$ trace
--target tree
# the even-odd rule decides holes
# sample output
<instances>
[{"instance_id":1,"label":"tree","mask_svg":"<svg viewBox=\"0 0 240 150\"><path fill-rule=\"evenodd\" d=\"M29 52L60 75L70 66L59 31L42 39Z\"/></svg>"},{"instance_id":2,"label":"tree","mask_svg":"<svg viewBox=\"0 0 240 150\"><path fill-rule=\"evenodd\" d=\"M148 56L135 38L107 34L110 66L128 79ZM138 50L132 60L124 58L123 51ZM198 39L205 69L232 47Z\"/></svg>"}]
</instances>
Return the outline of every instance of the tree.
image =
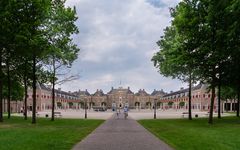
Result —
<instances>
[{"instance_id":1,"label":"tree","mask_svg":"<svg viewBox=\"0 0 240 150\"><path fill-rule=\"evenodd\" d=\"M27 54L31 54L29 56L32 60L32 73L31 77L32 81L33 97L33 103L32 120L32 124L36 123L36 89L37 75L36 77L37 65L38 61L40 61L44 54L44 50L47 50L48 44L48 42L45 37L45 31L43 27L43 24L46 18L50 8L50 1L48 0L29 0L25 1L17 2L21 9L18 9L19 12L21 16L18 17L23 18L23 22L22 23L26 25L21 27L24 32L23 39L26 40L24 47L28 47L28 51L29 50Z\"/></svg>"},{"instance_id":2,"label":"tree","mask_svg":"<svg viewBox=\"0 0 240 150\"><path fill-rule=\"evenodd\" d=\"M174 102L170 101L169 100L168 105L170 108L171 108Z\"/></svg>"},{"instance_id":3,"label":"tree","mask_svg":"<svg viewBox=\"0 0 240 150\"><path fill-rule=\"evenodd\" d=\"M227 84L228 85L234 89L235 92L236 90L237 100L237 111L236 116L239 117L240 96L240 73L239 75L240 69L239 63L240 51L240 27L239 29L240 23L239 19L240 11L240 1L236 0L232 0L231 2L226 9L228 19L229 18L230 18L228 21L229 24L228 25L226 28L226 32L228 33L226 37L227 37L228 45L228 49L231 53L228 60L229 66L229 67L224 68L228 71L225 71L228 73L226 78Z\"/></svg>"},{"instance_id":4,"label":"tree","mask_svg":"<svg viewBox=\"0 0 240 150\"><path fill-rule=\"evenodd\" d=\"M211 102L210 108L209 123L213 123L213 111L215 95L215 88L218 86L220 90L220 88L222 81L226 77L227 71L224 69L226 65L231 59L231 54L229 41L235 41L231 44L236 45L237 42L233 39L234 36L229 36L229 32L226 32L226 28L227 30L231 21L229 21L229 13L235 12L231 7L230 12L228 9L231 2L224 0L219 1L215 0L210 1L208 0L204 1L198 0L182 0L172 11L172 15L173 19L171 27L175 32L173 37L169 45L161 46L167 49L171 49L169 55L174 57L170 57L165 54L159 53L161 57L155 56L157 63L165 61L167 65L159 65L161 73L164 68L174 71L166 72L167 74L173 76L172 73L173 72L175 76L187 76L186 72L190 72L189 77L197 75L197 79L204 83L208 84L210 88L212 93ZM189 69L186 71L181 71L176 67L171 66L176 62ZM234 1L235 7L240 3ZM235 35L239 40L239 35ZM165 37L165 41L169 43L169 42ZM180 49L182 52L179 54ZM220 110L219 112L219 118L220 116ZM234 25L237 24L235 21ZM236 30L240 30L235 28L234 28ZM236 19L238 23L239 21ZM165 32L165 36L167 35ZM178 59L183 58L185 59Z\"/></svg>"},{"instance_id":5,"label":"tree","mask_svg":"<svg viewBox=\"0 0 240 150\"><path fill-rule=\"evenodd\" d=\"M58 70L63 69L63 67L70 67L72 63L77 57L78 52L79 50L76 45L72 43L72 39L70 36L75 33L78 33L78 29L74 23L77 19L76 14L76 10L69 7L65 7L64 5L66 0L55 0L53 1L52 2L52 7L49 18L50 18L48 23L47 21L48 35L48 39L50 43L50 52L47 56L47 61L49 65L50 63L51 81L50 79L52 86L52 115L51 120L54 121L55 96L55 86L57 79L57 74Z\"/></svg>"},{"instance_id":6,"label":"tree","mask_svg":"<svg viewBox=\"0 0 240 150\"><path fill-rule=\"evenodd\" d=\"M197 55L195 52L200 42L194 38L188 38L193 35L198 34L197 29L197 19L194 19L194 21L190 21L190 19L198 17L197 12L195 9L196 1L185 1L179 3L177 7L171 9L171 16L174 18L170 27L166 27L163 38L158 42L160 48L160 52L156 53L151 60L154 61L154 65L159 69L160 73L167 77L170 76L174 78L177 78L185 82L189 83L189 112L189 120L192 120L191 105L191 95L192 83L197 77L199 71L195 66L195 60Z\"/></svg>"},{"instance_id":7,"label":"tree","mask_svg":"<svg viewBox=\"0 0 240 150\"><path fill-rule=\"evenodd\" d=\"M11 23L9 19L8 18L10 17L11 13L9 11L9 5L11 1L11 0L9 1L0 1L0 20L2 21L0 25L0 60L0 122L3 122L3 105L2 107L3 97L2 93L3 91L3 81L4 75L3 68L2 64L3 64L6 52L6 48L9 43L10 39L9 38L11 30Z\"/></svg>"},{"instance_id":8,"label":"tree","mask_svg":"<svg viewBox=\"0 0 240 150\"><path fill-rule=\"evenodd\" d=\"M181 101L179 104L180 107L183 107L185 104L185 102Z\"/></svg>"}]
</instances>

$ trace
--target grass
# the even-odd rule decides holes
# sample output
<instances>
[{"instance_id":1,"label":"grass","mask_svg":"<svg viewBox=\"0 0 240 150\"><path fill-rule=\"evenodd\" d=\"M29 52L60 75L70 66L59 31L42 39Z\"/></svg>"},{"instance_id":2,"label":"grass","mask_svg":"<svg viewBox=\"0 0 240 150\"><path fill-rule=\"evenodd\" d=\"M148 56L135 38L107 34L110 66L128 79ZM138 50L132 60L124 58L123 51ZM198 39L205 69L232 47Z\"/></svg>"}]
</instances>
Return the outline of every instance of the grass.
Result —
<instances>
[{"instance_id":1,"label":"grass","mask_svg":"<svg viewBox=\"0 0 240 150\"><path fill-rule=\"evenodd\" d=\"M195 119L191 121L184 119L173 119L151 120L140 120L139 123L143 125L147 129L154 134L159 138L177 150L240 150L240 119L236 117L225 117L221 119L214 118L214 125L209 125L207 122L207 118L203 118Z\"/></svg>"},{"instance_id":2,"label":"grass","mask_svg":"<svg viewBox=\"0 0 240 150\"><path fill-rule=\"evenodd\" d=\"M5 119L3 123L0 123L0 149L3 150L47 150L68 150L72 148L76 143L80 141L90 133L98 126L104 121L102 120L94 120L72 119L57 119L54 121L50 121L49 119L41 118L37 118L37 124L31 124L31 119L25 120L21 117L13 117L10 119Z\"/></svg>"}]
</instances>

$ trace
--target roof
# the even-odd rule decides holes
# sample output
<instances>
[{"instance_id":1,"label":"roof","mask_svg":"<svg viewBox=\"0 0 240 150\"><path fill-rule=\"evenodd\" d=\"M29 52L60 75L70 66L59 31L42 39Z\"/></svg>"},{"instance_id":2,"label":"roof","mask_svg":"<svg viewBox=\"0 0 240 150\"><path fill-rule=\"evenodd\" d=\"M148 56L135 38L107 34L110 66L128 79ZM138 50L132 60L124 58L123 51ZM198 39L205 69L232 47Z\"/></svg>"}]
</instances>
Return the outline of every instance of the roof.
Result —
<instances>
[{"instance_id":1,"label":"roof","mask_svg":"<svg viewBox=\"0 0 240 150\"><path fill-rule=\"evenodd\" d=\"M162 97L166 97L175 95L188 92L189 90L189 88L185 88L187 89L182 89L178 91L173 92L165 95ZM200 89L202 86L202 84L198 84L197 86L192 87L192 91Z\"/></svg>"},{"instance_id":2,"label":"roof","mask_svg":"<svg viewBox=\"0 0 240 150\"><path fill-rule=\"evenodd\" d=\"M151 96L163 96L167 94L168 93L166 93L162 90L158 90L154 89L154 90L151 94Z\"/></svg>"},{"instance_id":3,"label":"roof","mask_svg":"<svg viewBox=\"0 0 240 150\"><path fill-rule=\"evenodd\" d=\"M119 92L125 93L128 94L135 94L130 90L129 86L127 89L125 89L121 87L117 88L119 89L114 89L112 86L112 89L106 94L113 94Z\"/></svg>"},{"instance_id":4,"label":"roof","mask_svg":"<svg viewBox=\"0 0 240 150\"><path fill-rule=\"evenodd\" d=\"M90 96L91 95L87 90L87 89L84 91L79 90L78 92L77 92L79 96Z\"/></svg>"},{"instance_id":5,"label":"roof","mask_svg":"<svg viewBox=\"0 0 240 150\"><path fill-rule=\"evenodd\" d=\"M67 92L60 90L62 89L55 89L55 93L58 94L60 94L74 97L79 97L74 93ZM53 89L51 87L46 85L37 83L37 88L40 88L42 90L50 91Z\"/></svg>"},{"instance_id":6,"label":"roof","mask_svg":"<svg viewBox=\"0 0 240 150\"><path fill-rule=\"evenodd\" d=\"M45 86L47 85L37 83L37 88L39 88L43 90L51 91L52 88L49 86Z\"/></svg>"},{"instance_id":7,"label":"roof","mask_svg":"<svg viewBox=\"0 0 240 150\"><path fill-rule=\"evenodd\" d=\"M98 90L92 95L95 96L104 96L105 95L101 89L100 90L96 89Z\"/></svg>"},{"instance_id":8,"label":"roof","mask_svg":"<svg viewBox=\"0 0 240 150\"><path fill-rule=\"evenodd\" d=\"M149 96L149 94L143 89L141 89L134 95L139 96Z\"/></svg>"},{"instance_id":9,"label":"roof","mask_svg":"<svg viewBox=\"0 0 240 150\"><path fill-rule=\"evenodd\" d=\"M55 93L58 94L70 96L78 98L78 96L73 93L71 93L59 90L60 89L55 89Z\"/></svg>"}]
</instances>

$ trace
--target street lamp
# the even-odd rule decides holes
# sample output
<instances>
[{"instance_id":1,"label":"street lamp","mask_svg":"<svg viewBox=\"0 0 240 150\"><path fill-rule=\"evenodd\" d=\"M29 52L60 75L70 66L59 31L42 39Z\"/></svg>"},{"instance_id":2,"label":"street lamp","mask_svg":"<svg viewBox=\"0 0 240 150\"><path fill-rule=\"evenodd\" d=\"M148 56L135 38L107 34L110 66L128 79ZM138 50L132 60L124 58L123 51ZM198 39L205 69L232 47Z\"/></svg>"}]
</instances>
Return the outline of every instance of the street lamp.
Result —
<instances>
[{"instance_id":1,"label":"street lamp","mask_svg":"<svg viewBox=\"0 0 240 150\"><path fill-rule=\"evenodd\" d=\"M87 119L87 99L85 97L85 119Z\"/></svg>"},{"instance_id":2,"label":"street lamp","mask_svg":"<svg viewBox=\"0 0 240 150\"><path fill-rule=\"evenodd\" d=\"M157 99L154 99L154 119L156 119L156 103Z\"/></svg>"}]
</instances>

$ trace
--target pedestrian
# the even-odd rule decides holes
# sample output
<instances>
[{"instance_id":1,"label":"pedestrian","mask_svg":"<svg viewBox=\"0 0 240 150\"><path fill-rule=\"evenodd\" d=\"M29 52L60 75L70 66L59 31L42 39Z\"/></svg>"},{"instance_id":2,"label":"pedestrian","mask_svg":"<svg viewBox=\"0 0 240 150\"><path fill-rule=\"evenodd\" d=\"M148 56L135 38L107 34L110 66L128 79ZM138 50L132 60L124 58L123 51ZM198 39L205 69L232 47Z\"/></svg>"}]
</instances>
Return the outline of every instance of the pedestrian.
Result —
<instances>
[{"instance_id":1,"label":"pedestrian","mask_svg":"<svg viewBox=\"0 0 240 150\"><path fill-rule=\"evenodd\" d=\"M126 105L124 108L124 118L126 119L128 115L128 109Z\"/></svg>"},{"instance_id":2,"label":"pedestrian","mask_svg":"<svg viewBox=\"0 0 240 150\"><path fill-rule=\"evenodd\" d=\"M119 112L116 108L116 113L118 119L119 117Z\"/></svg>"}]
</instances>

